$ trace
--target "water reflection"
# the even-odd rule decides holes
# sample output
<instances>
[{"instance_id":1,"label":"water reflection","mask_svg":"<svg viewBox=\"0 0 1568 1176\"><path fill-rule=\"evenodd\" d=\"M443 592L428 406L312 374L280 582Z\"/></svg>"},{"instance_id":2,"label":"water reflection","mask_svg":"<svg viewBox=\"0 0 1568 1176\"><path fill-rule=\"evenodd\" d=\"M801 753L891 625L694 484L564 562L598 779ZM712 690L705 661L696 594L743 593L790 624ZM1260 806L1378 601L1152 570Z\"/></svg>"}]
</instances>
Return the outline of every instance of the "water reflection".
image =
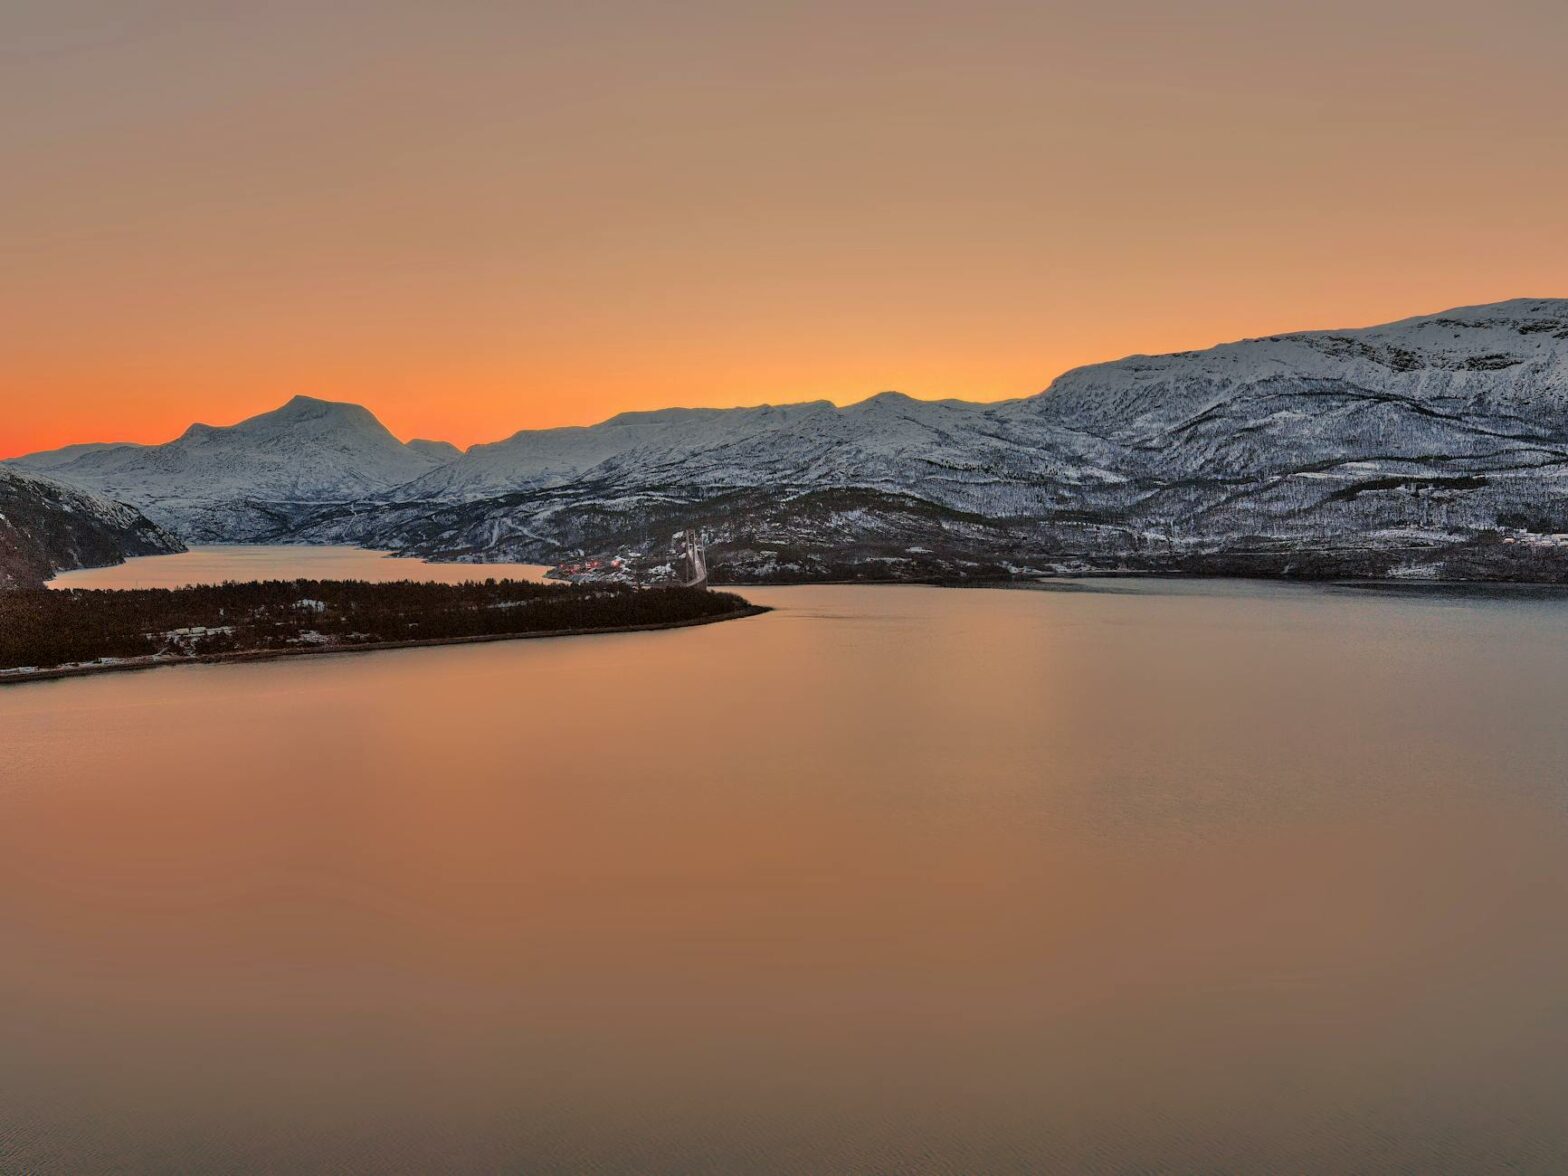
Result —
<instances>
[{"instance_id":1,"label":"water reflection","mask_svg":"<svg viewBox=\"0 0 1568 1176\"><path fill-rule=\"evenodd\" d=\"M1111 594L830 587L751 591L776 613L701 629L237 666L200 666L0 690L0 1009L0 1169L26 1171L634 1172L1559 1171L1568 1161L1559 1095L1568 1079L1568 822L1566 818L1568 611L1547 600L1445 604L1263 585L1171 585ZM280 574L296 575L298 549L269 554Z\"/></svg>"}]
</instances>

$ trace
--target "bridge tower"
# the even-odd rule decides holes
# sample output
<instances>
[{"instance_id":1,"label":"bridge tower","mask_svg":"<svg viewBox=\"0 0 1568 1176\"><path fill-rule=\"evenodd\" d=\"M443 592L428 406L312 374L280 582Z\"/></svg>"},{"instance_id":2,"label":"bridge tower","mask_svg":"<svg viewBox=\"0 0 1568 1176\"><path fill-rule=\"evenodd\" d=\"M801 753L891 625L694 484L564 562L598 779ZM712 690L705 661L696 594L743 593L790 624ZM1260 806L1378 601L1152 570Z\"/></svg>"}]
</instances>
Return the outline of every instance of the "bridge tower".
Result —
<instances>
[{"instance_id":1,"label":"bridge tower","mask_svg":"<svg viewBox=\"0 0 1568 1176\"><path fill-rule=\"evenodd\" d=\"M687 577L681 581L682 586L706 589L708 577L705 556L705 550L700 532L696 529L687 529L676 535L676 541L682 548L687 567Z\"/></svg>"}]
</instances>

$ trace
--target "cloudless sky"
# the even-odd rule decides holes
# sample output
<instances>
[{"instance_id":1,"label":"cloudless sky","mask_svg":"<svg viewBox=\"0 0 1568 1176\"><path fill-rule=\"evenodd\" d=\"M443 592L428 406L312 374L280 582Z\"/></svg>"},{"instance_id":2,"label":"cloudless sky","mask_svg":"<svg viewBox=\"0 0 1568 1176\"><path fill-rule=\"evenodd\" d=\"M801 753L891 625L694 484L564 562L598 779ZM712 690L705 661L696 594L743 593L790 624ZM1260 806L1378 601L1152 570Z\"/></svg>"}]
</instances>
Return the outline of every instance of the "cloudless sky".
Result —
<instances>
[{"instance_id":1,"label":"cloudless sky","mask_svg":"<svg viewBox=\"0 0 1568 1176\"><path fill-rule=\"evenodd\" d=\"M624 409L860 398L882 389L985 400L1032 393L1077 364L1291 329L1359 325L1499 298L1568 295L1568 4L1560 0L1094 0L836 0L646 0L190 3L185 0L7 0L0 24L0 455L89 439L167 440L195 420L226 424L303 393L366 403L399 435L491 441L521 428L592 422Z\"/></svg>"}]
</instances>

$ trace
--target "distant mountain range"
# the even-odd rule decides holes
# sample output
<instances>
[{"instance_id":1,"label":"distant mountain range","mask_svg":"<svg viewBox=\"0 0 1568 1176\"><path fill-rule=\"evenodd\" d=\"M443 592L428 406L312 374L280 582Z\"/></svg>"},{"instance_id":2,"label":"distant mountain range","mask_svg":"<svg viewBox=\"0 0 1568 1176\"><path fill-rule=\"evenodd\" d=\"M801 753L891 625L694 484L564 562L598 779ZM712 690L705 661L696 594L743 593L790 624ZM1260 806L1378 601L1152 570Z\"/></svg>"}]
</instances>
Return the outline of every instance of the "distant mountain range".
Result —
<instances>
[{"instance_id":1,"label":"distant mountain range","mask_svg":"<svg viewBox=\"0 0 1568 1176\"><path fill-rule=\"evenodd\" d=\"M624 414L594 427L527 431L461 452L440 442L399 442L365 408L299 397L278 410L226 428L197 425L169 444L78 446L13 461L12 465L127 502L187 541L351 542L451 560L558 560L575 553L648 547L688 523L706 527L715 577L734 579L977 577L1030 571L1121 568L1252 574L1566 578L1556 535L1568 526L1568 301L1551 298L1466 308L1366 329L1280 335L1161 357L1138 356L1068 372L1041 395L1001 403L921 402L890 392L842 409L825 402L726 410L684 409Z\"/></svg>"}]
</instances>

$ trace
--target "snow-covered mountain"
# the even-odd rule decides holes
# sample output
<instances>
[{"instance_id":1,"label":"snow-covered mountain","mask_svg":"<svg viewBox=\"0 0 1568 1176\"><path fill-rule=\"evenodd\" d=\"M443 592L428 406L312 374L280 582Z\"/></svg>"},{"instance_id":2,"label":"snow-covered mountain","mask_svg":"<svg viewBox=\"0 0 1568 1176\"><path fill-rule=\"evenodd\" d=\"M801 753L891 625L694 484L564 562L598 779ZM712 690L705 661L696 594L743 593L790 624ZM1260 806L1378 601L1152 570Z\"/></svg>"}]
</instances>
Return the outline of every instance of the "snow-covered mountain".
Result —
<instances>
[{"instance_id":1,"label":"snow-covered mountain","mask_svg":"<svg viewBox=\"0 0 1568 1176\"><path fill-rule=\"evenodd\" d=\"M1374 327L1340 331L1309 331L1232 343L1205 350L1153 357L1139 356L1077 369L1059 378L1043 396L1013 404L1014 408L1135 445L1163 441L1204 415L1244 406L1250 420L1261 406L1280 410L1277 397L1294 389L1309 396L1324 384L1338 384L1452 417L1463 414L1516 420L1528 428L1561 430L1568 419L1568 299L1525 299L1465 308Z\"/></svg>"},{"instance_id":2,"label":"snow-covered mountain","mask_svg":"<svg viewBox=\"0 0 1568 1176\"><path fill-rule=\"evenodd\" d=\"M526 432L468 454L347 514L331 511L304 524L306 537L342 538L463 559L548 558L563 550L630 544L699 519L717 536L716 564L735 574L843 574L845 558L925 575L944 560L978 566L1116 565L1313 574L1430 570L1448 548L1468 575L1475 559L1536 577L1558 556L1554 535L1568 526L1568 300L1521 300L1453 311L1374 328L1281 335L1176 355L1132 358L1068 372L1041 395L999 404L929 403L888 393L843 409L824 403L733 410L681 410L628 414L592 428Z\"/></svg>"},{"instance_id":3,"label":"snow-covered mountain","mask_svg":"<svg viewBox=\"0 0 1568 1176\"><path fill-rule=\"evenodd\" d=\"M1121 566L1316 574L1495 568L1536 576L1557 557L1556 533L1568 531L1568 300L1535 299L1461 309L1372 328L1287 334L1168 356L1138 356L1070 371L1040 395L997 404L922 402L889 392L843 409L825 402L726 410L686 409L624 414L594 427L527 431L462 453L397 443L364 411L307 400L226 431L220 459L204 464L195 452L218 443L204 434L146 450L104 449L55 467L56 474L134 501L196 536L354 542L461 560L550 559L572 551L654 543L662 533L699 521L715 535L715 567L737 575L844 574L846 568L925 576L942 567ZM301 416L331 441L297 442Z\"/></svg>"},{"instance_id":4,"label":"snow-covered mountain","mask_svg":"<svg viewBox=\"0 0 1568 1176\"><path fill-rule=\"evenodd\" d=\"M1302 543L1443 544L1509 528L1527 534L1568 528L1568 300L1521 300L1445 312L1363 330L1298 333L1163 357L1136 357L1066 373L1045 395L1008 406L1009 413L1093 434L1115 448L1114 468L1127 482L1087 493L1079 505L1089 516L1141 528L1171 545L1203 549L1269 539Z\"/></svg>"},{"instance_id":5,"label":"snow-covered mountain","mask_svg":"<svg viewBox=\"0 0 1568 1176\"><path fill-rule=\"evenodd\" d=\"M128 556L169 553L184 549L182 544L130 507L45 478L0 466L0 588L37 585L57 571L120 563Z\"/></svg>"},{"instance_id":6,"label":"snow-covered mountain","mask_svg":"<svg viewBox=\"0 0 1568 1176\"><path fill-rule=\"evenodd\" d=\"M592 485L642 492L663 487L721 491L738 487L864 485L898 492L933 480L944 487L944 498L980 502L1010 472L1023 479L1045 472L1069 482L1085 475L1081 456L1105 448L1068 430L1025 419L1012 420L996 407L955 401L923 402L890 391L842 409L826 401L735 409L680 409L626 413L596 426L520 432L504 442L473 447L462 457L389 494L394 501L466 502L525 492Z\"/></svg>"},{"instance_id":7,"label":"snow-covered mountain","mask_svg":"<svg viewBox=\"0 0 1568 1176\"><path fill-rule=\"evenodd\" d=\"M56 451L19 458L11 464L25 470L46 471L54 477L135 505L156 522L194 541L246 540L275 533L298 510L367 497L415 479L447 460L446 455L402 444L364 407L297 396L280 408L225 428L195 423L174 441L154 446L117 445L85 447L85 452Z\"/></svg>"}]
</instances>

